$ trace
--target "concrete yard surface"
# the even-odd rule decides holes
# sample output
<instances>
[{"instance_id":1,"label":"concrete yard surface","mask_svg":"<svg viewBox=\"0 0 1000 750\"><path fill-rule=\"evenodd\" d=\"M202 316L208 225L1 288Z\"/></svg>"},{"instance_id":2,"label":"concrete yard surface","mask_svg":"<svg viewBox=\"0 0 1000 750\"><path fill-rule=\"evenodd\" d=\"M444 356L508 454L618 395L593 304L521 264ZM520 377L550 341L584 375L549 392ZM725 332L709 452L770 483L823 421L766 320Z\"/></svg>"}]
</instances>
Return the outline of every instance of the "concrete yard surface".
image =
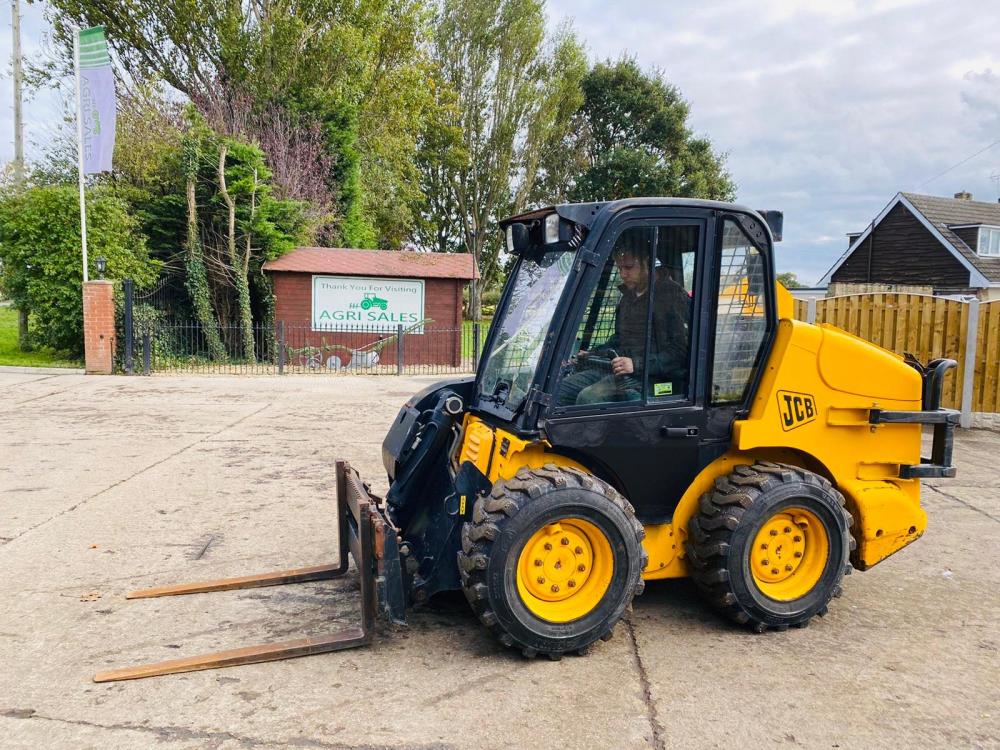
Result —
<instances>
[{"instance_id":1,"label":"concrete yard surface","mask_svg":"<svg viewBox=\"0 0 1000 750\"><path fill-rule=\"evenodd\" d=\"M358 620L358 591L354 579L162 599L125 601L129 590L174 582L231 576L335 561L333 460L346 457L380 493L386 489L379 448L386 428L409 395L435 379L423 377L110 377L0 372L0 748L567 748L1000 748L1000 434L962 431L957 438L958 479L927 481L922 499L931 519L925 537L866 573L852 574L827 615L803 629L754 635L717 618L685 580L649 584L630 617L586 657L530 661L504 648L477 622L460 593L411 612L408 629L382 632L370 648L286 661L128 682L93 684L95 671L341 629Z\"/></svg>"}]
</instances>

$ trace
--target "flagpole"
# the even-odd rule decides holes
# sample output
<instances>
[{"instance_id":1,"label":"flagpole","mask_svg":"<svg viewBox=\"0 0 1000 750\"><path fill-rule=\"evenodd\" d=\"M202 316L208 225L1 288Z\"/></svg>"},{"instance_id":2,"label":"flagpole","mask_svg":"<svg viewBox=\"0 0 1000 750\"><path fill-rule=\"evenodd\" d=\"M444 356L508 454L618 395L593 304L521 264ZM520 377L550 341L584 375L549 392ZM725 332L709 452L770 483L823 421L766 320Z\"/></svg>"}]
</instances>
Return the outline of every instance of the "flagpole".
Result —
<instances>
[{"instance_id":1,"label":"flagpole","mask_svg":"<svg viewBox=\"0 0 1000 750\"><path fill-rule=\"evenodd\" d=\"M80 45L80 29L75 29L74 34L74 68L76 80L76 109L78 148L78 174L81 226L83 277L83 283L89 282L88 265L86 219L84 186L83 121L82 123L81 100Z\"/></svg>"}]
</instances>

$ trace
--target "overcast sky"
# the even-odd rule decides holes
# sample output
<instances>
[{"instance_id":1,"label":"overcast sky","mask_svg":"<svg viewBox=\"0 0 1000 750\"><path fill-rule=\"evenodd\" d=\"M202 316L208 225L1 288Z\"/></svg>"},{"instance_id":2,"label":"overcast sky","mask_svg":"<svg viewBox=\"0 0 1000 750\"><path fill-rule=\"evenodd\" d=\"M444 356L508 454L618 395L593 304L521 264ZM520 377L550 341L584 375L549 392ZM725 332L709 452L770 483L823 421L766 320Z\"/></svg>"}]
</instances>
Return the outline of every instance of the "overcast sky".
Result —
<instances>
[{"instance_id":1,"label":"overcast sky","mask_svg":"<svg viewBox=\"0 0 1000 750\"><path fill-rule=\"evenodd\" d=\"M990 175L1000 175L1000 144L942 176L936 175L1000 139L1000 11L994 2L966 0L741 0L685 2L600 2L596 0L548 0L552 24L571 16L593 59L615 58L625 51L645 66L658 66L691 104L691 125L728 155L728 166L738 186L738 200L755 208L784 210L785 238L778 248L778 270L794 271L803 282L815 283L846 247L845 233L863 229L898 190L950 196L964 188L983 200L997 201L998 189Z\"/></svg>"},{"instance_id":2,"label":"overcast sky","mask_svg":"<svg viewBox=\"0 0 1000 750\"><path fill-rule=\"evenodd\" d=\"M776 208L785 211L785 239L779 246L778 271L794 271L803 282L814 283L846 248L846 232L862 230L898 190L949 196L963 188L982 200L997 201L1000 159L1000 12L981 0L731 0L669 1L547 0L551 26L569 17L594 60L633 54L644 68L659 67L691 104L691 126L728 154L728 167L738 186L738 200L756 208ZM25 104L29 160L58 127L61 109L54 97L42 94ZM22 3L22 42L26 55L38 54L45 28L40 6ZM11 87L8 74L0 87L0 162L13 155ZM9 4L4 3L0 54L9 61L11 46ZM994 143L994 147L941 176L944 171Z\"/></svg>"}]
</instances>

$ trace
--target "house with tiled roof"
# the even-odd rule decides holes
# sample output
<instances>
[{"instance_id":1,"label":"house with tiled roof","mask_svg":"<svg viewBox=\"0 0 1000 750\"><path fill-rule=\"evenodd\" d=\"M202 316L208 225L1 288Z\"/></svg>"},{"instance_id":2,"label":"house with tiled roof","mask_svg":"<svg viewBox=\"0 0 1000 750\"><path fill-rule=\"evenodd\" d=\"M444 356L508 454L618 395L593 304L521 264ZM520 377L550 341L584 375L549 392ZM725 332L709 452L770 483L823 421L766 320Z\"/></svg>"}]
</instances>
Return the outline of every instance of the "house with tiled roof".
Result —
<instances>
[{"instance_id":1,"label":"house with tiled roof","mask_svg":"<svg viewBox=\"0 0 1000 750\"><path fill-rule=\"evenodd\" d=\"M823 277L819 285L882 285L929 288L936 294L971 294L983 301L1000 300L1000 203L973 200L969 193L961 192L950 198L901 192L897 194L863 231L848 235L849 247Z\"/></svg>"}]
</instances>

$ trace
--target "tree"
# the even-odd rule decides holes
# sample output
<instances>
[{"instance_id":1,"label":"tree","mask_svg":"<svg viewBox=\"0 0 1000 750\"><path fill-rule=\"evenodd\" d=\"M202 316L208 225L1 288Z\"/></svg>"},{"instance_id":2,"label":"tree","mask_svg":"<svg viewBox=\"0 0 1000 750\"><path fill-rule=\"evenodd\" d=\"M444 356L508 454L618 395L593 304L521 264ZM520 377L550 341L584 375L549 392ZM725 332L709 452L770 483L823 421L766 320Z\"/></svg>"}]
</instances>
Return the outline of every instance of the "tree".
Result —
<instances>
[{"instance_id":1,"label":"tree","mask_svg":"<svg viewBox=\"0 0 1000 750\"><path fill-rule=\"evenodd\" d=\"M528 207L565 202L567 196L556 187L565 180L563 175L578 172L579 160L572 147L578 111L584 102L583 81L588 69L585 52L577 41L570 25L564 24L556 32L551 42L552 55L548 65L548 81L540 93L539 110L528 128L522 177L517 187L513 208L516 213Z\"/></svg>"},{"instance_id":2,"label":"tree","mask_svg":"<svg viewBox=\"0 0 1000 750\"><path fill-rule=\"evenodd\" d=\"M689 106L675 87L667 83L659 72L644 73L633 58L623 58L616 62L609 61L595 65L583 79L584 102L579 112L576 142L569 149L577 151L577 162L587 166L575 174L566 169L564 184L551 188L578 201L607 200L638 196L661 195L731 200L736 189L724 167L724 158L716 155L707 139L696 137L687 126Z\"/></svg>"},{"instance_id":3,"label":"tree","mask_svg":"<svg viewBox=\"0 0 1000 750\"><path fill-rule=\"evenodd\" d=\"M782 284L786 289L803 288L805 285L799 282L795 273L789 272L785 272L777 275L776 280Z\"/></svg>"},{"instance_id":4,"label":"tree","mask_svg":"<svg viewBox=\"0 0 1000 750\"><path fill-rule=\"evenodd\" d=\"M83 353L82 277L79 196L75 186L32 187L0 198L0 285L18 308L30 311L31 336L33 342L78 356ZM159 264L148 257L144 241L133 218L129 216L127 203L108 189L90 189L87 198L88 244L91 276L96 274L94 264L98 255L107 258L106 275L111 278L133 278L140 284L149 283L158 276Z\"/></svg>"},{"instance_id":5,"label":"tree","mask_svg":"<svg viewBox=\"0 0 1000 750\"><path fill-rule=\"evenodd\" d=\"M467 167L469 156L465 148L457 96L452 88L446 85L438 85L433 88L433 99L425 118L419 138L416 159L420 188L413 211L416 218L411 237L418 247L436 252L459 252L463 250L462 223L455 196L454 184L456 175Z\"/></svg>"},{"instance_id":6,"label":"tree","mask_svg":"<svg viewBox=\"0 0 1000 750\"><path fill-rule=\"evenodd\" d=\"M566 98L572 99L573 84L582 54L572 33L564 28L547 50L545 45L543 5L542 0L444 0L435 22L433 56L444 83L455 93L455 117L447 122L462 133L460 166L449 166L432 158L422 163L422 181L440 202L428 223L432 232L448 239L457 233L481 270L482 286L488 288L500 275L500 239L494 228L497 218L531 195L542 149L568 127ZM477 284L473 286L472 316L478 318L481 308ZM445 151L451 158L458 152L450 146ZM456 216L459 233L450 229ZM447 198L439 191L446 185Z\"/></svg>"},{"instance_id":7,"label":"tree","mask_svg":"<svg viewBox=\"0 0 1000 750\"><path fill-rule=\"evenodd\" d=\"M328 184L338 209L329 230L347 244L373 245L382 237L397 236L408 231L412 220L409 209L414 174L412 165L427 89L422 65L428 20L426 0L322 0L307 4L254 0L238 3L210 0L194 3L183 0L138 0L128 3L98 0L52 0L52 18L58 38L68 50L73 26L105 24L122 82L161 79L204 109L209 100L225 106L235 92L246 92L258 114L279 107L292 124L307 129L319 125L330 158ZM264 144L266 131L251 133L249 140Z\"/></svg>"},{"instance_id":8,"label":"tree","mask_svg":"<svg viewBox=\"0 0 1000 750\"><path fill-rule=\"evenodd\" d=\"M253 314L268 307L269 289L261 287L254 294L253 279L260 277L261 264L286 252L304 239L308 216L300 202L273 197L272 172L266 166L261 148L236 138L219 135L195 118L185 138L187 284L197 316L206 330L214 330L217 322L225 327L232 323L238 323L239 341L230 342L231 349L240 351L249 360L256 356L252 323L263 316ZM214 358L220 354L209 338L210 352Z\"/></svg>"}]
</instances>

